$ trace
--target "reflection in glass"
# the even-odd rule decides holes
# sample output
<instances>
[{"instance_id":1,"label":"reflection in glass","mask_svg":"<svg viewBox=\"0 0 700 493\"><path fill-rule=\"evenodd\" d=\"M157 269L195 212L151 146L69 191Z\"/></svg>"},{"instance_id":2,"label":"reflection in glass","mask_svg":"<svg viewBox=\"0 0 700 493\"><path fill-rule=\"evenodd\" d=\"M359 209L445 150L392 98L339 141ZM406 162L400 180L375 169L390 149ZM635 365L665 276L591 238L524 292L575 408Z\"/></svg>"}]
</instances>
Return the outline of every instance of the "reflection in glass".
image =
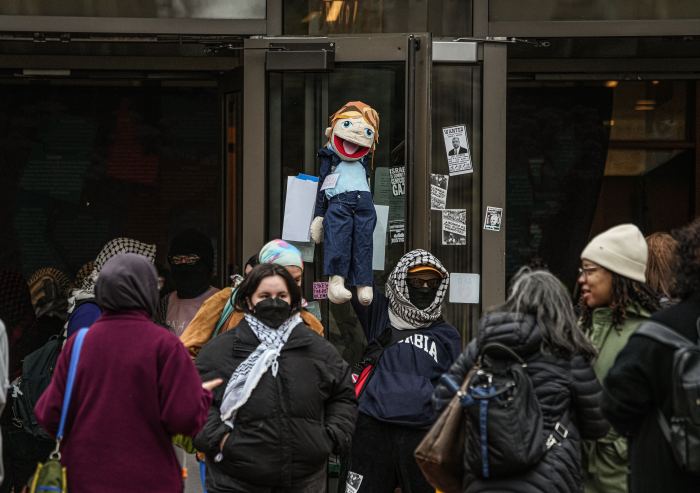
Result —
<instances>
[{"instance_id":1,"label":"reflection in glass","mask_svg":"<svg viewBox=\"0 0 700 493\"><path fill-rule=\"evenodd\" d=\"M73 276L86 261L94 259L101 247L113 237L126 236L157 245L158 259L164 263L169 240L184 228L194 227L208 235L214 245L219 246L221 205L220 122L219 98L216 89L161 87L139 88L61 87L48 85L38 86L2 86L4 97L0 102L0 125L2 129L2 176L0 192L5 204L0 209L1 244L0 265L20 266L26 275L41 267L54 266Z\"/></svg>"},{"instance_id":2,"label":"reflection in glass","mask_svg":"<svg viewBox=\"0 0 700 493\"><path fill-rule=\"evenodd\" d=\"M640 1L618 0L593 0L589 1L571 0L539 0L535 9L531 3L516 0L490 0L489 5L489 21L559 21L600 20L636 20L659 19L695 19L700 18L700 4L694 0L652 0Z\"/></svg>"},{"instance_id":3,"label":"reflection in glass","mask_svg":"<svg viewBox=\"0 0 700 493\"><path fill-rule=\"evenodd\" d=\"M48 0L8 0L0 3L0 15L26 15L49 16L88 17L162 18L219 19L265 19L266 11L266 0L117 0L62 0L58 1Z\"/></svg>"}]
</instances>

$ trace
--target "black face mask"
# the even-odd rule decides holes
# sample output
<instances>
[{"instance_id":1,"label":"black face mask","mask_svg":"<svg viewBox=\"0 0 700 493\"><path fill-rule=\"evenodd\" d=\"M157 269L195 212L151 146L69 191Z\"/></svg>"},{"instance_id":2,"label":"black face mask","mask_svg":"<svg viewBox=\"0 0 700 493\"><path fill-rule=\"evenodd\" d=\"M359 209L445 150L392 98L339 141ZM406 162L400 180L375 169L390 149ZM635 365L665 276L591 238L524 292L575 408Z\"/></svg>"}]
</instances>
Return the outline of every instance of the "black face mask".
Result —
<instances>
[{"instance_id":1,"label":"black face mask","mask_svg":"<svg viewBox=\"0 0 700 493\"><path fill-rule=\"evenodd\" d=\"M199 263L192 265L175 265L171 267L171 271L177 292L179 298L186 299L195 298L203 293L209 288L211 279L211 268L203 264Z\"/></svg>"},{"instance_id":2,"label":"black face mask","mask_svg":"<svg viewBox=\"0 0 700 493\"><path fill-rule=\"evenodd\" d=\"M277 328L291 316L292 308L289 303L279 298L267 298L255 304L253 313L255 317L270 328Z\"/></svg>"},{"instance_id":3,"label":"black face mask","mask_svg":"<svg viewBox=\"0 0 700 493\"><path fill-rule=\"evenodd\" d=\"M419 288L408 286L409 296L409 300L414 306L420 310L423 310L429 307L435 299L438 289L439 288L421 287Z\"/></svg>"}]
</instances>

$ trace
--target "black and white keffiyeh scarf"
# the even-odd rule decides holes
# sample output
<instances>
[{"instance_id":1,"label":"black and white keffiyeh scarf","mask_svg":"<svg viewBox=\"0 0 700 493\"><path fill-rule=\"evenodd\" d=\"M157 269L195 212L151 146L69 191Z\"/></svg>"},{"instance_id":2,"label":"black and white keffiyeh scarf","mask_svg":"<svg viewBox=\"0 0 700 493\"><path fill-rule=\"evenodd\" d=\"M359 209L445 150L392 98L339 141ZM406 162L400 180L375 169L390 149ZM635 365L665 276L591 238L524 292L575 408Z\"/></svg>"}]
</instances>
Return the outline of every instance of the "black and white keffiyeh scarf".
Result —
<instances>
[{"instance_id":1,"label":"black and white keffiyeh scarf","mask_svg":"<svg viewBox=\"0 0 700 493\"><path fill-rule=\"evenodd\" d=\"M400 260L389 276L385 288L387 297L389 301L389 315L392 326L400 330L421 328L426 327L440 318L442 305L449 286L449 273L438 259L429 252L421 249L416 249L405 254ZM408 288L406 281L409 269L419 265L428 265L433 267L443 274L444 278L437 291L435 299L429 307L423 310L418 309L410 302Z\"/></svg>"},{"instance_id":2,"label":"black and white keffiyeh scarf","mask_svg":"<svg viewBox=\"0 0 700 493\"><path fill-rule=\"evenodd\" d=\"M256 349L235 369L227 384L220 409L221 420L233 430L236 411L244 405L264 374L271 368L273 378L277 376L279 365L277 360L293 329L302 322L301 316L297 313L284 322L277 330L267 326L250 314L245 314L245 320L260 342Z\"/></svg>"},{"instance_id":3,"label":"black and white keffiyeh scarf","mask_svg":"<svg viewBox=\"0 0 700 493\"><path fill-rule=\"evenodd\" d=\"M105 263L117 254L128 253L132 253L141 255L147 258L153 263L155 262L156 250L156 245L144 243L130 238L122 237L113 239L106 243L99 253L95 260L92 272L84 278L82 285L73 290L69 299L69 306L68 313L72 313L76 305L77 301L94 298L95 294L95 284L101 270Z\"/></svg>"}]
</instances>

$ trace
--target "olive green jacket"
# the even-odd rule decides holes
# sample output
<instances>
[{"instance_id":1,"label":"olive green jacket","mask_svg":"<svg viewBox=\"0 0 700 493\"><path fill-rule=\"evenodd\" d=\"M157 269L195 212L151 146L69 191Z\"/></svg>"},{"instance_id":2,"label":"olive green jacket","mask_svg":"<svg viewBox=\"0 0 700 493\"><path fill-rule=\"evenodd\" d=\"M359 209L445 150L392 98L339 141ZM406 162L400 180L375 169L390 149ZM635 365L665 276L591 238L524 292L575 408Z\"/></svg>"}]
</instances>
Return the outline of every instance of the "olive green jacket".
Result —
<instances>
[{"instance_id":1,"label":"olive green jacket","mask_svg":"<svg viewBox=\"0 0 700 493\"><path fill-rule=\"evenodd\" d=\"M627 477L628 465L627 444L625 439L619 435L611 428L608 434L601 439L594 441L584 441L584 451L586 470L585 489L586 493L623 493L627 491ZM593 311L591 328L587 332L587 336L598 351L598 355L592 366L601 384L615 360L618 354L642 322L649 318L651 314L637 305L633 305L627 308L625 322L620 326L614 327L612 323L612 312L610 308L598 308Z\"/></svg>"}]
</instances>

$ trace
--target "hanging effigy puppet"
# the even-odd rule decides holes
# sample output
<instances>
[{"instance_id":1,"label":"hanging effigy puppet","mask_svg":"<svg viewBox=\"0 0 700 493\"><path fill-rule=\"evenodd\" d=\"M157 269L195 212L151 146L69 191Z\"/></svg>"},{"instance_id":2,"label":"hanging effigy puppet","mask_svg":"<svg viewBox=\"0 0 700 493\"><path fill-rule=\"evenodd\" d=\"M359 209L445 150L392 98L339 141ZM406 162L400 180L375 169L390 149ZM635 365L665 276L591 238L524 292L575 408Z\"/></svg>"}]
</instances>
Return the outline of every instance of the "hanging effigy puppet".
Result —
<instances>
[{"instance_id":1,"label":"hanging effigy puppet","mask_svg":"<svg viewBox=\"0 0 700 493\"><path fill-rule=\"evenodd\" d=\"M372 270L373 234L377 219L369 184L373 155L378 140L379 114L372 108L361 101L351 101L344 105L330 117L325 134L328 139L326 145L319 150L320 166L320 187L317 196L314 219L311 225L311 236L316 243L324 242L323 255L324 275L329 276L328 297L331 302L338 304L348 302L353 297L347 286L356 286L358 302L368 306L373 300L373 274Z\"/></svg>"}]
</instances>

